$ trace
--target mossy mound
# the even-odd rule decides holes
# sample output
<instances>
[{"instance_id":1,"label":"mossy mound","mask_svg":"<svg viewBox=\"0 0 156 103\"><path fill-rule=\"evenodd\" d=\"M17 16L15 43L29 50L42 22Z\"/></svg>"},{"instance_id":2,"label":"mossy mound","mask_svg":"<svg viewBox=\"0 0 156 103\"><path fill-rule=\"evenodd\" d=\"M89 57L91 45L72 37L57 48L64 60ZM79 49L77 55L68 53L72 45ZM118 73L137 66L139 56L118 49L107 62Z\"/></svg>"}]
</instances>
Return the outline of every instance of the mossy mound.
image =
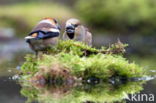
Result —
<instances>
[{"instance_id":1,"label":"mossy mound","mask_svg":"<svg viewBox=\"0 0 156 103\"><path fill-rule=\"evenodd\" d=\"M117 55L124 54L125 52L125 47L129 46L126 44L121 43L119 39L118 42L109 46L110 47L102 47L99 49L93 48L95 47L91 47L87 45L86 45L83 43L70 40L67 41L59 41L58 45L56 47L52 48L51 48L47 51L51 54L66 53L68 53L80 56L89 56L89 55L101 53L102 54L119 54Z\"/></svg>"},{"instance_id":2,"label":"mossy mound","mask_svg":"<svg viewBox=\"0 0 156 103\"><path fill-rule=\"evenodd\" d=\"M26 61L23 65L21 69L23 79L24 78L30 79L32 78L36 80L40 79L37 77L42 77L45 81L49 81L49 79L54 78L52 79L62 78L62 80L67 80L70 78L77 80L79 78L83 79L81 80L85 80L88 78L92 77L99 78L103 80L107 80L112 77L117 76L125 77L126 78L137 77L141 77L144 75L144 71L141 67L134 63L129 63L129 61L124 58L121 54L125 52L124 47L126 46L119 42L115 44L114 43L111 47L105 48L107 47L103 47L100 49L93 48L79 42L69 41L60 41L57 46L52 48L47 51L47 54L43 54L41 55L37 58L33 55L31 54L26 56Z\"/></svg>"},{"instance_id":3,"label":"mossy mound","mask_svg":"<svg viewBox=\"0 0 156 103\"><path fill-rule=\"evenodd\" d=\"M129 80L126 78L141 77L145 75L144 71L141 67L134 63L130 63L127 59L123 57L123 53L125 53L125 45L120 42L113 44L109 47L102 47L101 49L97 49L86 45L82 43L73 41L59 41L58 45L47 50L45 53L38 55L38 57L32 54L27 55L25 63L21 66L21 79L20 77L22 88L21 92L25 97L29 97L27 102L37 101L47 103L52 103L50 102L59 103L85 103L86 101L103 102L124 102L123 98L126 98L128 94L132 93L136 93L142 90L142 82L131 82L127 81L123 83L122 80ZM115 84L111 83L110 80L117 83ZM115 78L114 81L112 78Z\"/></svg>"}]
</instances>

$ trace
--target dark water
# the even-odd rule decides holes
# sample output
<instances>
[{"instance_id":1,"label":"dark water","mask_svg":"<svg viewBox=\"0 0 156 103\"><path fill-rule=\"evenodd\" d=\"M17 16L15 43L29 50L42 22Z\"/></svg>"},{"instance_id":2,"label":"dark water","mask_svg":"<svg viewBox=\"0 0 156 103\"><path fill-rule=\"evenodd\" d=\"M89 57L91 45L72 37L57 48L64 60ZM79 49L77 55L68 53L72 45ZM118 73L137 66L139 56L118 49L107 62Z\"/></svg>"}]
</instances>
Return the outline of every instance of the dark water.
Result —
<instances>
[{"instance_id":1,"label":"dark water","mask_svg":"<svg viewBox=\"0 0 156 103\"><path fill-rule=\"evenodd\" d=\"M9 77L0 77L0 103L25 103L26 99L25 97L21 96L20 92L21 86L14 81L9 79Z\"/></svg>"}]
</instances>

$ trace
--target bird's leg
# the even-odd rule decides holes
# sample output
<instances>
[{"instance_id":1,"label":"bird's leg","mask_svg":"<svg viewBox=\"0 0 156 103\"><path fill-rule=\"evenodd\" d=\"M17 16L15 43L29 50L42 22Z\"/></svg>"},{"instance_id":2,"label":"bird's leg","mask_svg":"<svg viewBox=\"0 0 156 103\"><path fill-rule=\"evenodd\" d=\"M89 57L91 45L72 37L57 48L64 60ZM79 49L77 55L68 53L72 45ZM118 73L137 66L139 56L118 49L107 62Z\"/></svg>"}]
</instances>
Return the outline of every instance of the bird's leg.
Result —
<instances>
[{"instance_id":1,"label":"bird's leg","mask_svg":"<svg viewBox=\"0 0 156 103\"><path fill-rule=\"evenodd\" d=\"M35 55L37 59L38 57L38 51L35 51Z\"/></svg>"},{"instance_id":2,"label":"bird's leg","mask_svg":"<svg viewBox=\"0 0 156 103\"><path fill-rule=\"evenodd\" d=\"M38 59L42 59L43 57L44 52L42 51L38 51L37 59L38 57Z\"/></svg>"}]
</instances>

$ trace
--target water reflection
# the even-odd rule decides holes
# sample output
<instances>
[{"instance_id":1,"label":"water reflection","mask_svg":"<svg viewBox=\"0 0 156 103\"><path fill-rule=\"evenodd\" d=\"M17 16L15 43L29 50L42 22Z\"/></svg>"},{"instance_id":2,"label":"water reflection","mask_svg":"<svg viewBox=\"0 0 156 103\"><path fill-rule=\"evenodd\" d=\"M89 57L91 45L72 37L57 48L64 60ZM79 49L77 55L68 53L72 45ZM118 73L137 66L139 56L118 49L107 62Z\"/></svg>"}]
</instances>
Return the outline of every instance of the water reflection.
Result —
<instances>
[{"instance_id":1,"label":"water reflection","mask_svg":"<svg viewBox=\"0 0 156 103\"><path fill-rule=\"evenodd\" d=\"M125 102L125 99L128 98L128 94L130 94L139 93L142 89L143 91L143 85L145 82L146 81L132 82L132 81L121 83L116 83L119 81L114 81L114 83L110 82L89 83L85 82L87 83L75 83L68 85L66 85L62 83L57 82L57 84L51 83L53 84L47 84L43 86L42 82L41 84L37 83L37 85L33 85L35 84L31 82L26 81L28 82L21 82L22 87L21 92L21 94L28 98L27 102L37 101L40 103L93 103L102 103L106 102L111 103L120 102Z\"/></svg>"}]
</instances>

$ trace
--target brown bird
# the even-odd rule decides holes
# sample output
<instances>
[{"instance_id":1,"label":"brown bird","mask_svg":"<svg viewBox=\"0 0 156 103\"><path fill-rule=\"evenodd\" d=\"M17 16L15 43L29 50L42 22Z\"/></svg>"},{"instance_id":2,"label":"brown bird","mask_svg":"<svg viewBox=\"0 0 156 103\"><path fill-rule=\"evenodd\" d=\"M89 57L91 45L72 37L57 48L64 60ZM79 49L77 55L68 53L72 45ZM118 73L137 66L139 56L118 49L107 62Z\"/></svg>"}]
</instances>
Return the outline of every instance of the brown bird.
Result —
<instances>
[{"instance_id":1,"label":"brown bird","mask_svg":"<svg viewBox=\"0 0 156 103\"><path fill-rule=\"evenodd\" d=\"M81 24L79 20L74 18L72 18L68 20L67 19L65 27L65 31L63 35L63 40L71 40L69 39L82 42L89 45L90 47L92 44L92 35L88 30L87 28L82 25Z\"/></svg>"},{"instance_id":2,"label":"brown bird","mask_svg":"<svg viewBox=\"0 0 156 103\"><path fill-rule=\"evenodd\" d=\"M37 55L38 51L44 51L48 48L53 46L57 44L59 35L60 35L60 27L57 21L53 18L45 18L39 22L32 30L30 34L26 37L25 38L26 41L29 45L32 50L36 52Z\"/></svg>"}]
</instances>

